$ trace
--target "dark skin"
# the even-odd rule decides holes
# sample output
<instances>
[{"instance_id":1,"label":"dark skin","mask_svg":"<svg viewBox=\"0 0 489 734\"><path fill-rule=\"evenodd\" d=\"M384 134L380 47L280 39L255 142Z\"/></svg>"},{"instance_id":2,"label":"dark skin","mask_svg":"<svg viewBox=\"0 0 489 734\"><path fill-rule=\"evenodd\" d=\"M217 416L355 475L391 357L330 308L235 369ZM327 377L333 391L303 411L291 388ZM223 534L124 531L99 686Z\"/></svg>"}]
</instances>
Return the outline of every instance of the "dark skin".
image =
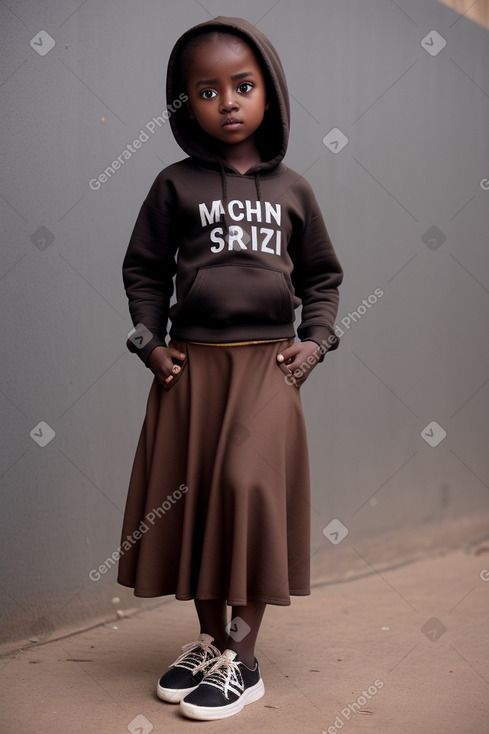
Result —
<instances>
[{"instance_id":1,"label":"dark skin","mask_svg":"<svg viewBox=\"0 0 489 734\"><path fill-rule=\"evenodd\" d=\"M265 82L261 68L250 46L236 37L231 44L203 39L194 51L188 71L187 90L189 97L187 104L189 114L204 130L218 141L220 153L226 161L242 174L262 160L255 139L255 134L262 121L268 108L266 97ZM293 376L294 383L298 389L307 378L320 357L318 346L314 341L297 342L283 350L277 356L277 361L286 365ZM172 346L168 347L159 346L152 351L148 360L148 366L161 384L169 384L179 372L187 356ZM304 363L308 364L308 369L304 371L299 368ZM309 365L307 358L315 359L315 364Z\"/></svg>"},{"instance_id":2,"label":"dark skin","mask_svg":"<svg viewBox=\"0 0 489 734\"><path fill-rule=\"evenodd\" d=\"M166 347L158 346L150 354L148 361L148 366L156 378L162 385L170 383L173 380L173 376L179 373L186 358L185 354L170 346Z\"/></svg>"},{"instance_id":3,"label":"dark skin","mask_svg":"<svg viewBox=\"0 0 489 734\"><path fill-rule=\"evenodd\" d=\"M187 107L189 115L209 134L217 141L222 157L242 175L262 160L255 139L255 133L260 125L268 108L264 78L259 64L251 48L240 39L232 38L229 43L204 40L195 49L189 64L187 83L188 100ZM237 640L226 632L227 618L226 599L194 600L202 634L210 634L219 650L231 649L235 651L243 663L251 669L255 667L255 644L265 610L266 604L250 600L245 606L233 606L231 618L250 629L243 639ZM293 376L292 382L299 389L320 357L318 345L311 341L295 342L276 355L277 362L285 364ZM150 354L148 366L161 384L170 384L182 369L186 359L185 353L178 351L171 342L168 347L158 346ZM305 372L300 369L301 364L307 363L308 357L314 360Z\"/></svg>"},{"instance_id":4,"label":"dark skin","mask_svg":"<svg viewBox=\"0 0 489 734\"><path fill-rule=\"evenodd\" d=\"M276 358L278 363L284 363L287 367L297 388L303 384L319 359L320 355L317 343L312 341L296 342L279 353ZM173 347L158 346L151 353L148 360L148 366L161 384L169 384L180 371L186 359L186 355ZM309 356L315 359L315 364L309 366L307 362ZM308 370L301 370L300 367L305 361L308 365ZM299 372L294 374L295 369Z\"/></svg>"}]
</instances>

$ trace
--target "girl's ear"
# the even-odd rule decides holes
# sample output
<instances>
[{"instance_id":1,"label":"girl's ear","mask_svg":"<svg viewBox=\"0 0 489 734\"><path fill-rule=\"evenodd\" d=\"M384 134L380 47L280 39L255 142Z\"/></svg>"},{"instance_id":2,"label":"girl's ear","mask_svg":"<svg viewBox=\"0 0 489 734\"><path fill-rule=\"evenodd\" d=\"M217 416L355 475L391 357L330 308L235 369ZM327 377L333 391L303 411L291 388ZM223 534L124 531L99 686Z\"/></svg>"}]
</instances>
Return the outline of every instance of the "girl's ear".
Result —
<instances>
[{"instance_id":1,"label":"girl's ear","mask_svg":"<svg viewBox=\"0 0 489 734\"><path fill-rule=\"evenodd\" d=\"M195 119L195 115L193 113L191 104L189 99L187 99L186 104L188 114L191 119Z\"/></svg>"}]
</instances>

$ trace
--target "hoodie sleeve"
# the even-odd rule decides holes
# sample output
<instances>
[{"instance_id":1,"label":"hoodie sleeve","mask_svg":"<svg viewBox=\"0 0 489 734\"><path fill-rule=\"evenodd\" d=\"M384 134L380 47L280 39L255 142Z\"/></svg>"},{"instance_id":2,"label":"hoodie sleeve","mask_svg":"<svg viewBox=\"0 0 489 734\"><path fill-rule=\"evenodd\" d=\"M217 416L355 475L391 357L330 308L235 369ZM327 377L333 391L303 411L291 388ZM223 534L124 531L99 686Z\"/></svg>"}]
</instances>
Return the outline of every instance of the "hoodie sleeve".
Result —
<instances>
[{"instance_id":1,"label":"hoodie sleeve","mask_svg":"<svg viewBox=\"0 0 489 734\"><path fill-rule=\"evenodd\" d=\"M325 352L338 348L339 338L335 333L334 324L338 309L339 299L338 288L343 279L343 271L334 250L319 207L312 190L306 182L306 193L308 201L307 212L301 233L295 248L292 278L296 294L302 301L302 313L301 322L298 328L298 336L301 341L313 340L324 349L321 359L322 362Z\"/></svg>"},{"instance_id":2,"label":"hoodie sleeve","mask_svg":"<svg viewBox=\"0 0 489 734\"><path fill-rule=\"evenodd\" d=\"M166 346L166 338L169 312L169 304L173 291L173 277L176 271L176 238L172 237L171 217L165 214L153 205L158 199L158 178L141 208L135 224L123 263L123 280L129 303L130 314L135 328L128 337L127 344L129 351L136 353L146 365L150 354L156 346Z\"/></svg>"}]
</instances>

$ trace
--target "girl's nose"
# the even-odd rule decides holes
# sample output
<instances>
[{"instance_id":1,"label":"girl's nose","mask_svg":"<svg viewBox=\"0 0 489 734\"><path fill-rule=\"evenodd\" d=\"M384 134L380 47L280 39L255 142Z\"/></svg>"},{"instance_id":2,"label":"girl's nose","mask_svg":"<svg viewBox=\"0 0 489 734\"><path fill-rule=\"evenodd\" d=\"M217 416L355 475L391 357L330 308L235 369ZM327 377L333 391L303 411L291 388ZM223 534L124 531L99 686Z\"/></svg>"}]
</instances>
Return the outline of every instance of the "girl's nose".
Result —
<instances>
[{"instance_id":1,"label":"girl's nose","mask_svg":"<svg viewBox=\"0 0 489 734\"><path fill-rule=\"evenodd\" d=\"M228 90L222 95L221 103L220 107L222 112L227 112L238 109L239 106L235 95L234 90Z\"/></svg>"}]
</instances>

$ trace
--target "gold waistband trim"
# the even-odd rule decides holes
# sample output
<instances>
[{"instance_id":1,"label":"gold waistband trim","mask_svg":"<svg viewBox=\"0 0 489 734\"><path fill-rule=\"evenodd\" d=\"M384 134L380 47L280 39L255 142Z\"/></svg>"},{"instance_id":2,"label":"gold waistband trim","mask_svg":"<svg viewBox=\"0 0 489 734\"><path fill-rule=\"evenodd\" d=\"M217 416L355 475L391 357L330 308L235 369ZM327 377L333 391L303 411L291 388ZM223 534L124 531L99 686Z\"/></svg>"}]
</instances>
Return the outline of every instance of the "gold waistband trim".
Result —
<instances>
[{"instance_id":1,"label":"gold waistband trim","mask_svg":"<svg viewBox=\"0 0 489 734\"><path fill-rule=\"evenodd\" d=\"M248 341L235 342L223 343L217 343L197 342L193 341L187 342L191 344L211 346L221 347L232 346L250 345L275 342L288 341L288 337L283 338L271 339Z\"/></svg>"}]
</instances>

